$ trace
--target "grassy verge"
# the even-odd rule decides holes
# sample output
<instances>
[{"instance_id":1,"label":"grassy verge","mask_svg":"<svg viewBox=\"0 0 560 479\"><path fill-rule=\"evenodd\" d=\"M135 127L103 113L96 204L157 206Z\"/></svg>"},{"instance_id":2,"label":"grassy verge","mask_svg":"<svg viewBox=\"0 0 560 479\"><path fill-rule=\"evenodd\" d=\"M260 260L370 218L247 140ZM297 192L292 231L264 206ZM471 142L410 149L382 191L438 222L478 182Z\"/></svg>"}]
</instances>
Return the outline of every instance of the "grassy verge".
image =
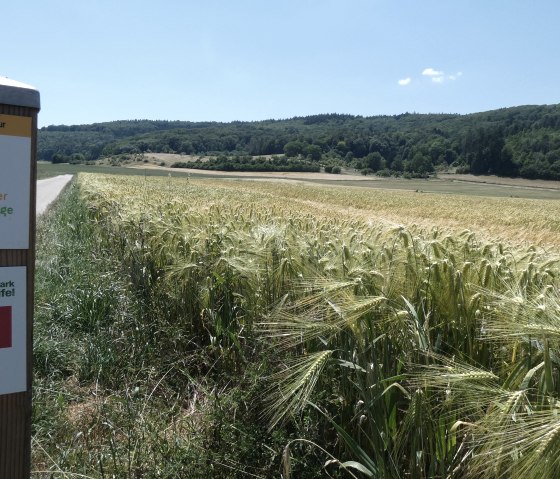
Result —
<instances>
[{"instance_id":1,"label":"grassy verge","mask_svg":"<svg viewBox=\"0 0 560 479\"><path fill-rule=\"evenodd\" d=\"M49 213L40 219L38 227L37 288L34 352L35 366L33 427L33 477L151 478L246 477L271 477L279 468L281 452L287 439L281 434L270 435L251 404L260 366L246 365L236 371L227 369L215 352L201 347L199 339L187 325L172 321L165 305L147 290L138 287L121 261L100 239L99 232L79 194L78 188L74 183Z\"/></svg>"}]
</instances>

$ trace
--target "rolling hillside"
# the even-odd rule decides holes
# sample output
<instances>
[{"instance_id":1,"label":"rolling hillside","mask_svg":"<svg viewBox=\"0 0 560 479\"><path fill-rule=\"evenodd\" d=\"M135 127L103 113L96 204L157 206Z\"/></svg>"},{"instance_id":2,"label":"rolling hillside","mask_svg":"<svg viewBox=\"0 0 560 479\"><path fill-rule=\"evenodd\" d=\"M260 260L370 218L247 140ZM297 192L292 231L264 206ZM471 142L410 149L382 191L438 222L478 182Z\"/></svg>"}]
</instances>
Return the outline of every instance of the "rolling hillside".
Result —
<instances>
[{"instance_id":1,"label":"rolling hillside","mask_svg":"<svg viewBox=\"0 0 560 479\"><path fill-rule=\"evenodd\" d=\"M232 161L254 167L253 156L282 155L298 161L324 166L350 166L360 169L366 174L372 173L420 176L451 167L460 172L529 178L560 179L560 105L514 107L467 115L406 113L401 115L366 117L336 114L326 114L280 120L223 123L207 122L133 120L70 126L50 126L40 129L38 141L38 159L47 161L80 163L97 160L101 157L151 152L188 154L214 157L213 169L228 168Z\"/></svg>"}]
</instances>

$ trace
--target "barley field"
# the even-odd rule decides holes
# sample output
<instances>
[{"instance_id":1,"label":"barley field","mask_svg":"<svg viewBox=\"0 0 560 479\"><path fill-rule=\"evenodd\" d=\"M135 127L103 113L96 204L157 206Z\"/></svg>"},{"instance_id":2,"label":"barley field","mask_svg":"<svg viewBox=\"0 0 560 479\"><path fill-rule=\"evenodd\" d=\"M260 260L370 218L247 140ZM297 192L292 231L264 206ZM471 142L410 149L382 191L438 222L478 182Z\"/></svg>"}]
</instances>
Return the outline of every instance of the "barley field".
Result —
<instances>
[{"instance_id":1,"label":"barley field","mask_svg":"<svg viewBox=\"0 0 560 479\"><path fill-rule=\"evenodd\" d=\"M459 477L557 477L560 473L560 404L557 399L560 391L560 218L557 201L475 197L272 182L80 174L53 222L74 240L50 238L51 243L69 245L49 257L39 256L38 269L61 288L39 290L38 328L48 339L36 339L36 412L38 425L33 439L36 476L72 471L87 477L321 477L438 478Z\"/></svg>"}]
</instances>

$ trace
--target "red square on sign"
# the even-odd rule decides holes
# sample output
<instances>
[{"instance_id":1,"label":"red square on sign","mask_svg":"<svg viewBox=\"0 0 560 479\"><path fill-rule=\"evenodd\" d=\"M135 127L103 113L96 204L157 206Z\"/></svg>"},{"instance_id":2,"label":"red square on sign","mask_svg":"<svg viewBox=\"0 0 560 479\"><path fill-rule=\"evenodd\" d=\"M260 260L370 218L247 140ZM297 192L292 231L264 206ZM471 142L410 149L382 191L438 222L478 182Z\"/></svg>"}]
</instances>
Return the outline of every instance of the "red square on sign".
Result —
<instances>
[{"instance_id":1,"label":"red square on sign","mask_svg":"<svg viewBox=\"0 0 560 479\"><path fill-rule=\"evenodd\" d=\"M12 306L0 306L0 348L12 348Z\"/></svg>"}]
</instances>

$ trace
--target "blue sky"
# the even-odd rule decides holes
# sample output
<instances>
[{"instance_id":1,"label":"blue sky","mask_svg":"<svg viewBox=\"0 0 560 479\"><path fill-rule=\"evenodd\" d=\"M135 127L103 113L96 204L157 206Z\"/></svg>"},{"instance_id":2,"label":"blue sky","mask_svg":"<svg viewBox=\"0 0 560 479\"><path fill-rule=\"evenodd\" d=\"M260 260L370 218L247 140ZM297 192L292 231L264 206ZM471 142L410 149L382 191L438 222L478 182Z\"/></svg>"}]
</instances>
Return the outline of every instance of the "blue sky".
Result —
<instances>
[{"instance_id":1,"label":"blue sky","mask_svg":"<svg viewBox=\"0 0 560 479\"><path fill-rule=\"evenodd\" d=\"M560 103L560 27L560 2L556 0L224 0L29 0L2 4L2 39L0 75L36 86L41 92L42 110L39 117L40 127L52 124L77 124L126 119L210 120L223 121L281 118L322 113L347 113L367 116L408 112L467 113L526 104Z\"/></svg>"}]
</instances>

